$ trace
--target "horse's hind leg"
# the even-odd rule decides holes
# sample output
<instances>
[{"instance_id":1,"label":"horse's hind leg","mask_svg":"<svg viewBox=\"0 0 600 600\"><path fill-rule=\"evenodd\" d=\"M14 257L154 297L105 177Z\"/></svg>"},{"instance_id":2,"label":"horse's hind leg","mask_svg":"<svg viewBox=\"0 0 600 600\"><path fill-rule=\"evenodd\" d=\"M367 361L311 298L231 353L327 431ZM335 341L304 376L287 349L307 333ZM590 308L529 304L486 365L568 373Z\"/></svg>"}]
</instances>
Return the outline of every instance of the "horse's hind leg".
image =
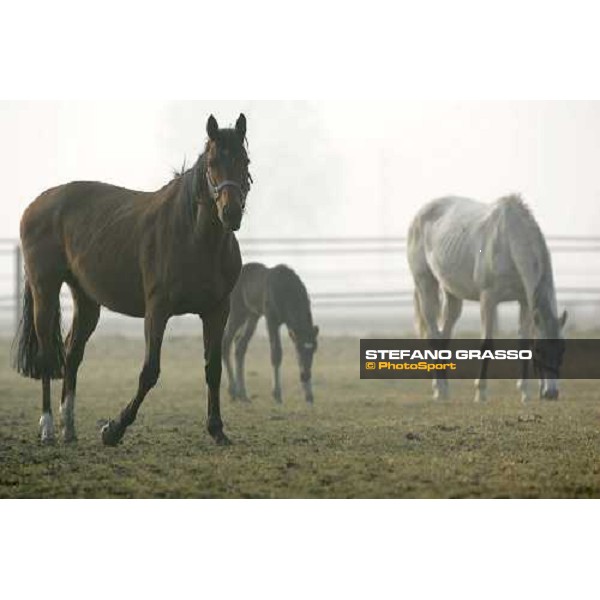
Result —
<instances>
[{"instance_id":1,"label":"horse's hind leg","mask_svg":"<svg viewBox=\"0 0 600 600\"><path fill-rule=\"evenodd\" d=\"M245 357L249 342L256 329L258 320L258 316L249 313L245 322L238 332L236 339L235 351L236 373L238 396L240 400L249 401L245 383Z\"/></svg>"},{"instance_id":2,"label":"horse's hind leg","mask_svg":"<svg viewBox=\"0 0 600 600\"><path fill-rule=\"evenodd\" d=\"M98 304L92 300L79 288L72 284L71 289L74 302L74 312L72 326L66 341L66 348L65 369L60 407L62 434L65 442L70 442L76 439L74 419L74 409L76 392L77 372L82 361L86 343L96 327L99 318L100 308Z\"/></svg>"},{"instance_id":3,"label":"horse's hind leg","mask_svg":"<svg viewBox=\"0 0 600 600\"><path fill-rule=\"evenodd\" d=\"M439 285L432 272L427 268L422 270L417 274L413 274L416 288L415 293L415 309L417 313L417 319L421 335L433 341L441 339L442 335L438 327L438 320L440 313ZM448 382L444 375L438 373L434 378L432 384L434 398L439 399L447 397L448 393Z\"/></svg>"},{"instance_id":4,"label":"horse's hind leg","mask_svg":"<svg viewBox=\"0 0 600 600\"><path fill-rule=\"evenodd\" d=\"M444 340L450 340L456 323L462 312L463 300L457 297L445 290L443 294L441 338ZM441 371L438 378L435 381L438 387L439 396L449 396L449 386L446 371Z\"/></svg>"},{"instance_id":5,"label":"horse's hind leg","mask_svg":"<svg viewBox=\"0 0 600 600\"><path fill-rule=\"evenodd\" d=\"M60 376L59 372L63 358L62 338L60 336L60 301L59 297L61 281L51 281L40 284L32 285L34 326L38 345L37 362L42 384L42 413L39 423L39 431L41 443L53 443L55 438L54 424L51 403L51 378Z\"/></svg>"}]
</instances>

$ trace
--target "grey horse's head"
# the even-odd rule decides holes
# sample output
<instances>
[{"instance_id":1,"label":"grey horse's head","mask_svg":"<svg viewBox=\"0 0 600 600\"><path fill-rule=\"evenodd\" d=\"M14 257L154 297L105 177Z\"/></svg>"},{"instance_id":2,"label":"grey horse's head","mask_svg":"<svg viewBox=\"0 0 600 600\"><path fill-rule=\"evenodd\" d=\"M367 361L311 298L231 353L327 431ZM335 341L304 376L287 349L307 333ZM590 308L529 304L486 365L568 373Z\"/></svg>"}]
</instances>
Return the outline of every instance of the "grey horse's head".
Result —
<instances>
[{"instance_id":1,"label":"grey horse's head","mask_svg":"<svg viewBox=\"0 0 600 600\"><path fill-rule=\"evenodd\" d=\"M534 322L538 335L534 342L534 352L536 369L540 380L540 397L546 399L557 399L559 395L558 383L565 349L565 343L563 335L563 330L568 316L566 309L559 318L550 314L544 320L538 311L534 311Z\"/></svg>"}]
</instances>

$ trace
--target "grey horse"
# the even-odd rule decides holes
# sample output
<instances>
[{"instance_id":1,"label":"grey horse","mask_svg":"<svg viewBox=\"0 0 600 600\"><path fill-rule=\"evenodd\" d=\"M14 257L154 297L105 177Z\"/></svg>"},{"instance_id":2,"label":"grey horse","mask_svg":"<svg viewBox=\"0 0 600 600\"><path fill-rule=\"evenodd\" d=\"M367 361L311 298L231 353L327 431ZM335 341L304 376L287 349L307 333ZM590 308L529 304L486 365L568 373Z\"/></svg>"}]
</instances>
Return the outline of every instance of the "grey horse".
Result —
<instances>
[{"instance_id":1,"label":"grey horse","mask_svg":"<svg viewBox=\"0 0 600 600\"><path fill-rule=\"evenodd\" d=\"M422 336L431 339L449 339L462 310L463 300L480 301L483 347L492 347L498 302L516 301L520 304L519 335L520 340L560 340L550 361L551 369L540 373L540 397L555 400L558 396L558 383L555 375L561 362L564 345L562 331L567 317L566 310L559 318L550 255L540 228L530 211L518 195L509 195L489 204L461 197L445 197L431 201L419 211L409 227L407 254L415 285L414 303L418 327ZM486 381L487 363L484 361L479 379L475 382L477 401L486 399ZM523 362L522 377L518 383L523 403L529 399L527 362ZM448 394L448 381L441 376L433 381L435 399Z\"/></svg>"}]
</instances>

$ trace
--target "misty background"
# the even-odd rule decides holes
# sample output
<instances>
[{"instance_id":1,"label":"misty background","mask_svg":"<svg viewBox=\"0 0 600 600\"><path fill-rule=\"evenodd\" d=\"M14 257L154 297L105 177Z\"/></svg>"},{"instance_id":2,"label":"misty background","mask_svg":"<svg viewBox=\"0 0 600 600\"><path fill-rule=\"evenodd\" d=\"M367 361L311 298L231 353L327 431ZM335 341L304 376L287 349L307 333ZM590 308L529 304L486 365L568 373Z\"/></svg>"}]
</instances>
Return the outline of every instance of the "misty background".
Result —
<instances>
[{"instance_id":1,"label":"misty background","mask_svg":"<svg viewBox=\"0 0 600 600\"><path fill-rule=\"evenodd\" d=\"M0 231L4 250L17 240L20 214L46 188L73 180L100 180L136 189L155 190L165 184L185 161L190 167L204 146L207 115L214 114L221 127L232 125L240 112L247 114L250 167L254 182L239 235L244 261L259 260L269 265L285 262L298 271L313 296L316 320L334 333L368 334L411 331L412 308L394 300L393 293L413 289L404 253L391 243L388 254L361 243L260 244L266 238L404 238L411 218L427 200L452 193L490 202L513 191L522 194L547 236L598 236L600 221L600 179L597 166L600 155L600 102L411 102L287 101L0 102L0 162L3 168ZM553 253L557 288L600 288L599 253ZM14 262L9 252L0 255L0 294L6 301L0 315L4 330L11 327L12 314L7 307L14 288ZM599 315L598 303L558 296L570 305L574 326L593 327ZM474 306L463 316L463 328L476 329L479 310ZM141 322L119 317L117 329L130 322L133 331L141 333ZM169 328L176 332L188 331L191 321L184 319ZM105 332L117 322L112 315L100 319ZM513 328L512 308L503 309L507 324ZM374 300L371 293L383 294Z\"/></svg>"}]
</instances>

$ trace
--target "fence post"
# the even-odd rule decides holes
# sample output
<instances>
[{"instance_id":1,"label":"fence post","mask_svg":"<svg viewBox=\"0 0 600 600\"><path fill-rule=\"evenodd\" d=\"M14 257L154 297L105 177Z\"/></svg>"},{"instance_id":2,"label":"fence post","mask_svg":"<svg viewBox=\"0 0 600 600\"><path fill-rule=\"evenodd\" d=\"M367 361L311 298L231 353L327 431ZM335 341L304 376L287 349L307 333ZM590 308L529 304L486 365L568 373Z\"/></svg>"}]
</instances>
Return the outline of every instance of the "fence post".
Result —
<instances>
[{"instance_id":1,"label":"fence post","mask_svg":"<svg viewBox=\"0 0 600 600\"><path fill-rule=\"evenodd\" d=\"M22 256L20 247L17 243L15 247L15 333L17 333L21 321L22 313L23 278L22 273L23 273Z\"/></svg>"}]
</instances>

